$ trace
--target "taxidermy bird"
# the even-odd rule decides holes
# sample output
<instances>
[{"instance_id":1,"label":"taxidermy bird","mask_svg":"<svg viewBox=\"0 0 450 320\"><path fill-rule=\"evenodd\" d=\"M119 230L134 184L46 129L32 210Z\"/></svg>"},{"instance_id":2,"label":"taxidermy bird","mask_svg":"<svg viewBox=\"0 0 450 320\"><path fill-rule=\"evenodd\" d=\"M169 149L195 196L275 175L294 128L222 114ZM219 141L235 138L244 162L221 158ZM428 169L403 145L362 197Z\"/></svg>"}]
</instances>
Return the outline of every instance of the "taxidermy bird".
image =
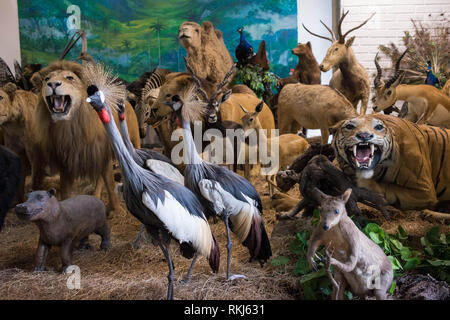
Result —
<instances>
[{"instance_id":1,"label":"taxidermy bird","mask_svg":"<svg viewBox=\"0 0 450 320\"><path fill-rule=\"evenodd\" d=\"M123 188L124 198L128 211L144 224L155 243L159 245L168 263L169 269L167 299L173 299L173 291L174 269L170 249L171 238L180 243L180 251L183 256L189 259L194 257L193 263L198 254L206 257L212 270L217 273L219 265L220 254L217 242L202 211L201 203L191 191L182 185L162 176L140 167L133 159L123 141L111 113L110 105L116 106L120 100L124 98L124 86L119 86L114 82L115 78L100 65L86 65L85 77L91 83L87 89L88 96L87 101L98 114L109 138L120 167L123 180Z\"/></svg>"},{"instance_id":2,"label":"taxidermy bird","mask_svg":"<svg viewBox=\"0 0 450 320\"><path fill-rule=\"evenodd\" d=\"M254 55L253 48L250 43L247 42L244 35L243 30L243 28L239 28L237 31L240 35L240 41L238 45L235 50L235 55L238 61L238 64L242 65L246 65Z\"/></svg>"},{"instance_id":3,"label":"taxidermy bird","mask_svg":"<svg viewBox=\"0 0 450 320\"><path fill-rule=\"evenodd\" d=\"M186 159L185 176L185 185L197 195L202 203L207 216L216 215L224 220L226 228L228 241L227 246L227 280L232 280L238 278L246 278L242 275L236 275L230 276L230 264L232 244L230 230L236 235L241 243L248 248L250 255L250 261L258 260L263 265L272 254L269 239L261 216L262 210L262 202L256 190L250 182L225 167L203 161L196 150L190 126L191 122L195 121L197 117L201 116L206 105L203 101L198 101L194 85L187 94L186 104L178 95L173 96L171 102L166 102L174 111L184 130L183 142L185 143L183 151Z\"/></svg>"},{"instance_id":4,"label":"taxidermy bird","mask_svg":"<svg viewBox=\"0 0 450 320\"><path fill-rule=\"evenodd\" d=\"M156 151L150 149L144 148L135 149L131 142L128 132L127 122L125 120L125 106L124 101L119 101L117 106L118 110L118 116L120 125L120 129L123 141L128 151L136 163L141 167L152 171L157 174L164 176L169 179L184 185L184 176L180 173L171 160L164 155ZM143 224L140 230L137 238L133 246L136 250L138 248L141 236L145 226Z\"/></svg>"},{"instance_id":5,"label":"taxidermy bird","mask_svg":"<svg viewBox=\"0 0 450 320\"><path fill-rule=\"evenodd\" d=\"M433 73L431 69L431 62L429 59L427 62L427 76L425 82L425 84L431 85L439 88L439 82L435 75Z\"/></svg>"}]
</instances>

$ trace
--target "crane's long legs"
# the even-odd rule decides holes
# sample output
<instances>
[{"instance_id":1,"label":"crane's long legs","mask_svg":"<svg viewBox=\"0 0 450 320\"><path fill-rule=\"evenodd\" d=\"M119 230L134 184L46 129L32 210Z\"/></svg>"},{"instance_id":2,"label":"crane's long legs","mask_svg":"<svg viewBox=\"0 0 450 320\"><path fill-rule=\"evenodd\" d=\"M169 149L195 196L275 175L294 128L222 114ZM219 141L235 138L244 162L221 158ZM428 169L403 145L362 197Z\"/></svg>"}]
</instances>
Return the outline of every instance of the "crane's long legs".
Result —
<instances>
[{"instance_id":1,"label":"crane's long legs","mask_svg":"<svg viewBox=\"0 0 450 320\"><path fill-rule=\"evenodd\" d=\"M172 259L170 253L170 235L166 235L166 239L162 240L164 241L164 246L162 242L163 241L159 241L159 245L168 262L169 269L168 280L168 285L167 300L173 300L173 289L174 275L174 271Z\"/></svg>"},{"instance_id":2,"label":"crane's long legs","mask_svg":"<svg viewBox=\"0 0 450 320\"><path fill-rule=\"evenodd\" d=\"M223 218L225 223L227 234L227 240L228 238L227 247L227 281L229 281L240 278L247 278L243 275L238 275L238 274L230 276L231 260L232 241L231 238L229 224L229 218L230 214L228 212L224 212L224 214Z\"/></svg>"},{"instance_id":3,"label":"crane's long legs","mask_svg":"<svg viewBox=\"0 0 450 320\"><path fill-rule=\"evenodd\" d=\"M195 264L198 257L197 253L195 253L190 267L184 280L183 281L184 283L188 283L190 280L193 269Z\"/></svg>"},{"instance_id":4,"label":"crane's long legs","mask_svg":"<svg viewBox=\"0 0 450 320\"><path fill-rule=\"evenodd\" d=\"M140 245L140 242L142 234L144 230L145 225L143 224L142 224L138 235L137 238L134 243L133 246L134 249L138 249Z\"/></svg>"}]
</instances>

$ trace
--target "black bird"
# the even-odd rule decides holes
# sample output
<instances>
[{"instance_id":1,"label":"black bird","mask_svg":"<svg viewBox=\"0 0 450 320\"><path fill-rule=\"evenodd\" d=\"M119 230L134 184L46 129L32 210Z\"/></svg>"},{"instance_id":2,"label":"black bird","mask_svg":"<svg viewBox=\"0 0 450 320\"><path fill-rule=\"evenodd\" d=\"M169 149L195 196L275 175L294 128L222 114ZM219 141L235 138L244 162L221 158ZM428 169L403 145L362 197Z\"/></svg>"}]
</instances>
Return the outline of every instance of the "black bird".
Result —
<instances>
[{"instance_id":1,"label":"black bird","mask_svg":"<svg viewBox=\"0 0 450 320\"><path fill-rule=\"evenodd\" d=\"M237 31L240 35L240 40L238 45L235 50L235 55L238 61L239 65L246 65L254 55L254 53L252 45L246 41L243 31L243 28L239 28Z\"/></svg>"},{"instance_id":2,"label":"black bird","mask_svg":"<svg viewBox=\"0 0 450 320\"><path fill-rule=\"evenodd\" d=\"M245 276L239 275L230 276L230 264L232 244L230 230L236 234L242 244L248 248L250 255L250 261L258 260L263 265L272 255L270 243L261 215L262 211L262 202L254 186L248 181L239 175L224 167L204 161L197 153L191 130L190 123L195 116L189 116L196 112L190 109L189 104L199 104L195 94L188 96L196 91L191 91L188 95L186 106L178 95L173 96L171 102L165 103L172 107L176 115L181 122L184 130L183 142L185 143L183 151L187 154L185 172L185 185L197 195L202 203L207 216L217 215L223 219L226 226L228 241L227 248L228 252L227 261L227 279L231 280Z\"/></svg>"},{"instance_id":3,"label":"black bird","mask_svg":"<svg viewBox=\"0 0 450 320\"><path fill-rule=\"evenodd\" d=\"M126 147L121 137L118 129L113 119L109 105L117 105L118 100L123 98L124 94L114 82L110 74L100 66L88 65L85 72L85 76L91 84L87 89L88 96L87 100L97 113L105 128L120 166L123 179L123 191L125 201L128 211L144 224L154 240L160 247L168 263L169 270L167 299L173 299L173 284L174 270L170 250L171 239L175 239L180 245L180 251L183 256L189 259L199 254L205 256L208 260L211 268L214 272L218 272L220 254L216 239L212 233L202 210L201 204L195 195L188 189L180 184L139 166L133 159Z\"/></svg>"}]
</instances>

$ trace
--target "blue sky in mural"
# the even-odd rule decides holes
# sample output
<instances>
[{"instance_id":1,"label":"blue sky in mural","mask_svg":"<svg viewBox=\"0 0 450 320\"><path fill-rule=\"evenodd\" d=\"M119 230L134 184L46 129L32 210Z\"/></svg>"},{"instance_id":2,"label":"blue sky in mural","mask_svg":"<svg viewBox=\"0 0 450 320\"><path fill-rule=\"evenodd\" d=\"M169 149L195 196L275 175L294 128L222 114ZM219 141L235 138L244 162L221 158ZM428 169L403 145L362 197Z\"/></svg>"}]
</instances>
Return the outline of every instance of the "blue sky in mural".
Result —
<instances>
[{"instance_id":1,"label":"blue sky in mural","mask_svg":"<svg viewBox=\"0 0 450 320\"><path fill-rule=\"evenodd\" d=\"M238 27L244 27L246 37L256 51L261 40L265 40L271 65L271 70L280 76L287 76L290 68L294 68L297 60L289 51L297 45L297 0L240 0L236 1L200 0L101 0L94 1L81 0L19 0L19 13L20 37L23 63L41 63L46 64L58 58L73 31L68 30L67 21L72 12L67 13L67 9L71 4L80 7L81 27L88 32L88 52L95 58L109 65L125 79L131 81L144 72L150 70L159 65L174 71L185 71L182 58L185 53L177 38L178 26L185 21L210 21L223 33L227 47L234 59L234 52L239 40ZM75 59L81 51L81 42L72 51L67 59Z\"/></svg>"}]
</instances>

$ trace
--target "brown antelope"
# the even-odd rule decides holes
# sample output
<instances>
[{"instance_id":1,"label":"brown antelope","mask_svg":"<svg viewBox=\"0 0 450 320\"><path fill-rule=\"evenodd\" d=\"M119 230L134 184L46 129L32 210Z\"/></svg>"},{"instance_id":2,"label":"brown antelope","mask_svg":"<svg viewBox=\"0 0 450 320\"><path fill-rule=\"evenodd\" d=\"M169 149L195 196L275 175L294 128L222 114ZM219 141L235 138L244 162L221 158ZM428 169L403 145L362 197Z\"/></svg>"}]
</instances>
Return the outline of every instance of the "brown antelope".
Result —
<instances>
[{"instance_id":1,"label":"brown antelope","mask_svg":"<svg viewBox=\"0 0 450 320\"><path fill-rule=\"evenodd\" d=\"M408 109L412 110L421 108L424 111L419 118L416 123L421 124L428 123L428 124L441 126L450 121L450 98L435 87L427 84L413 85L408 85L400 84L404 76L399 69L401 60L409 49L407 49L399 58L396 63L394 75L390 79L385 82L381 80L382 71L377 61L377 54L374 61L377 69L377 75L374 80L374 84L376 91L373 110L377 112L381 111L391 106L398 100L408 102ZM442 112L444 107L448 112Z\"/></svg>"},{"instance_id":2,"label":"brown antelope","mask_svg":"<svg viewBox=\"0 0 450 320\"><path fill-rule=\"evenodd\" d=\"M267 150L272 150L272 144L275 144L278 149L278 170L285 170L295 159L309 148L309 143L303 138L296 134L285 134L275 137L268 138L262 127L258 116L263 107L263 100L256 107L254 112L248 112L242 105L240 106L245 114L241 119L243 124L243 128L247 135L249 129L255 129L258 134L257 146L259 147L262 145L267 146ZM273 193L273 179L275 175L266 175L269 185L269 193L271 197Z\"/></svg>"},{"instance_id":3,"label":"brown antelope","mask_svg":"<svg viewBox=\"0 0 450 320\"><path fill-rule=\"evenodd\" d=\"M358 116L353 106L342 93L328 86L318 85L288 84L281 90L278 101L278 122L280 134L291 133L297 132L298 126L308 129L321 129L322 144L328 144L329 129L339 121Z\"/></svg>"},{"instance_id":4,"label":"brown antelope","mask_svg":"<svg viewBox=\"0 0 450 320\"><path fill-rule=\"evenodd\" d=\"M362 27L373 17L374 13L366 20L358 26L351 29L344 34L342 34L341 26L344 19L349 11L344 14L342 14L338 24L338 36L337 38L331 29L321 21L320 21L330 33L332 38L319 35L314 33L309 30L302 24L306 31L317 37L331 41L333 43L328 50L326 55L319 67L323 72L327 72L332 68L338 67L340 69L335 71L329 84L333 88L339 90L353 105L356 108L360 100L361 104L360 114L365 115L370 93L370 84L368 74L366 70L357 60L351 47L356 36L354 36L345 41L345 37L351 32Z\"/></svg>"}]
</instances>

